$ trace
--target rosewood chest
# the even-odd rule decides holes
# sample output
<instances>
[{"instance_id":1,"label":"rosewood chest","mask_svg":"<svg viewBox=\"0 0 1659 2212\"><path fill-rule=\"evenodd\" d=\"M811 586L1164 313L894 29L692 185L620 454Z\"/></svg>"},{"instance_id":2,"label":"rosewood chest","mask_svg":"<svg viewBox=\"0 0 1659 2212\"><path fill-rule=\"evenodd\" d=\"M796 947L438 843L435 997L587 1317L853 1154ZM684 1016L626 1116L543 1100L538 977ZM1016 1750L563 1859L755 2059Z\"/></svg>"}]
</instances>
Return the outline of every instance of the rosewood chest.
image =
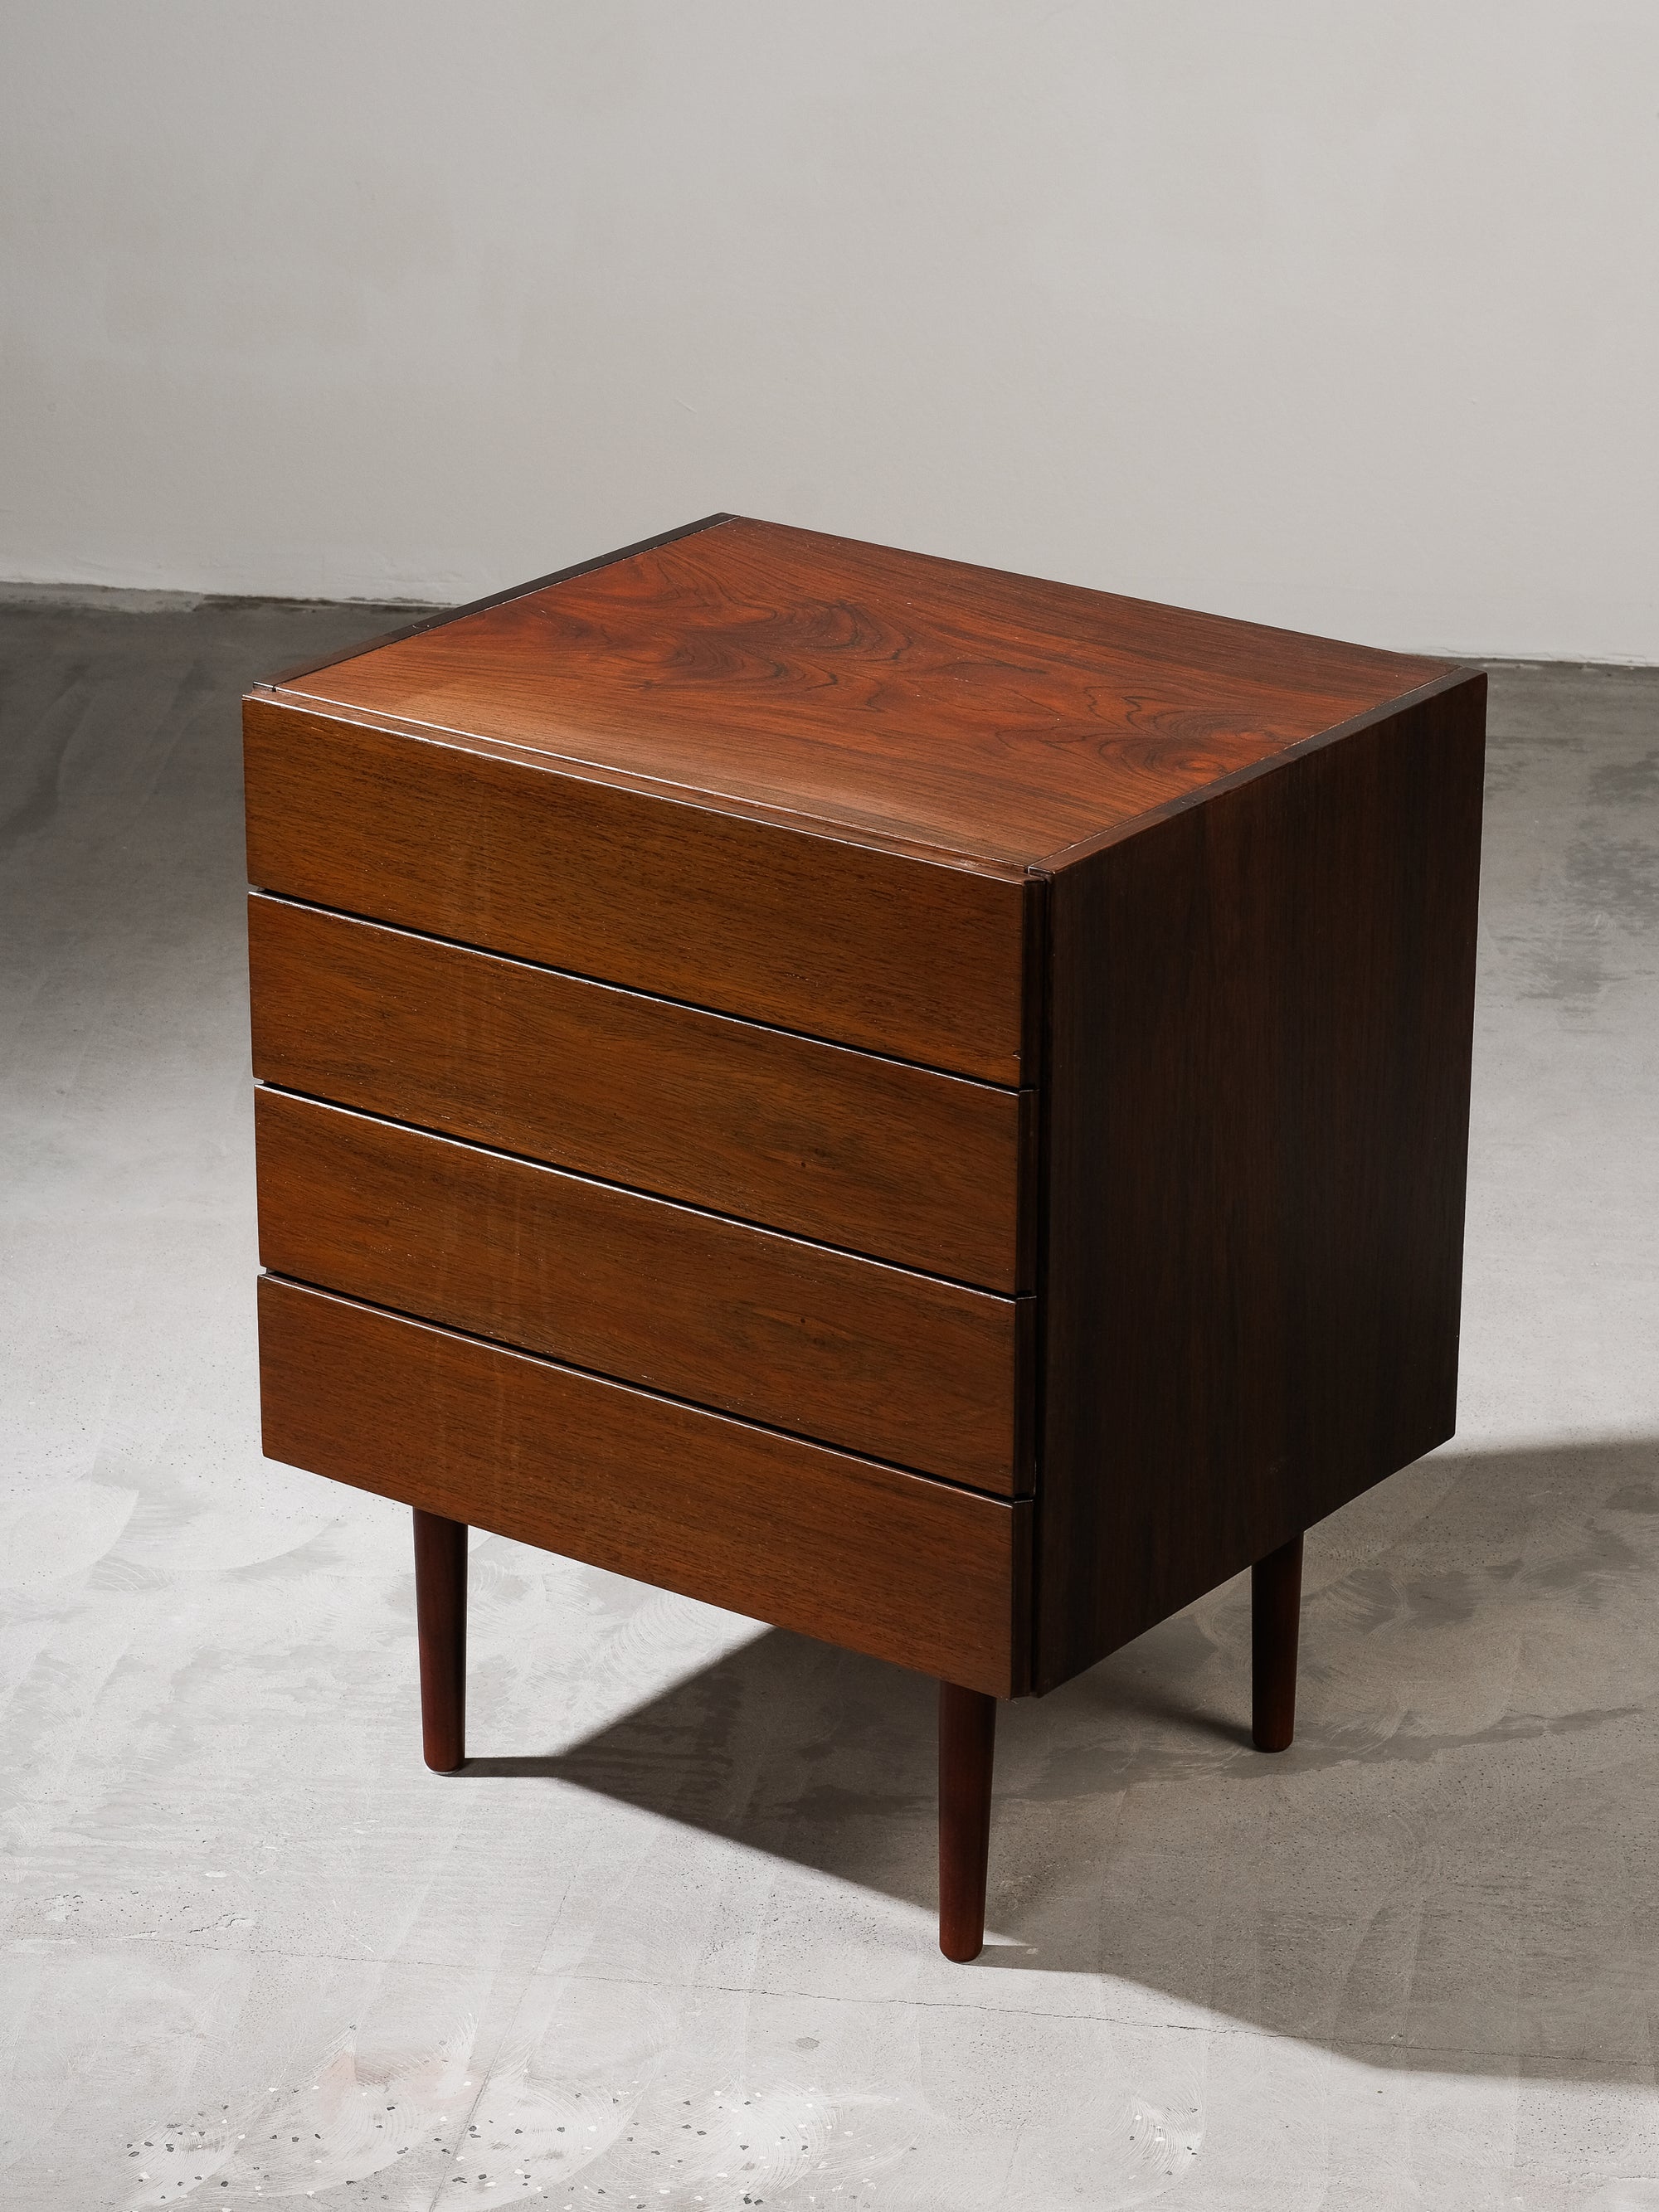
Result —
<instances>
[{"instance_id":1,"label":"rosewood chest","mask_svg":"<svg viewBox=\"0 0 1659 2212\"><path fill-rule=\"evenodd\" d=\"M474 1524L935 1675L941 1690L942 1942L957 1957L981 1942L994 1699L1048 1691L1226 1577L1255 1568L1257 1741L1290 1741L1301 1531L1449 1435L1454 1425L1483 744L1485 678L1450 666L720 515L256 689L245 708L264 1442L270 1455L414 1507L427 1756L460 1765L466 1524Z\"/></svg>"}]
</instances>

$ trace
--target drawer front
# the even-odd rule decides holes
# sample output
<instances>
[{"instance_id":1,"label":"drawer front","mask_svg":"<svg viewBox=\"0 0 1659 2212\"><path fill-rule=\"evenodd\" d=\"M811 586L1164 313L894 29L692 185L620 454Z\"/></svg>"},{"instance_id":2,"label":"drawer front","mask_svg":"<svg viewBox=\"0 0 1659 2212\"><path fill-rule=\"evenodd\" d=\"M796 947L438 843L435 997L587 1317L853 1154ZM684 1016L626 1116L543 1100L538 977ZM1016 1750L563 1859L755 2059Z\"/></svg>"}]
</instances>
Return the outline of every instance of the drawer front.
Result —
<instances>
[{"instance_id":1,"label":"drawer front","mask_svg":"<svg viewBox=\"0 0 1659 2212\"><path fill-rule=\"evenodd\" d=\"M264 1089L256 1097L261 1263L276 1273L1005 1496L1030 1489L1030 1301L989 1295L346 1110Z\"/></svg>"},{"instance_id":2,"label":"drawer front","mask_svg":"<svg viewBox=\"0 0 1659 2212\"><path fill-rule=\"evenodd\" d=\"M1003 868L994 872L693 805L663 793L599 782L445 733L393 734L256 696L245 703L247 845L250 880L272 891L1009 1086L1035 1079L1036 996L1025 981L1034 961L1041 887Z\"/></svg>"},{"instance_id":3,"label":"drawer front","mask_svg":"<svg viewBox=\"0 0 1659 2212\"><path fill-rule=\"evenodd\" d=\"M444 1516L988 1692L1020 1694L1028 1676L1030 1508L942 1484L344 1300L268 1279L260 1283L260 1348L265 1450L273 1457Z\"/></svg>"},{"instance_id":4,"label":"drawer front","mask_svg":"<svg viewBox=\"0 0 1659 2212\"><path fill-rule=\"evenodd\" d=\"M256 896L249 907L254 1073L276 1085L1001 1293L1029 1288L1029 1255L1019 1250L1021 1166L1031 1152L1031 1094L996 1089L355 920Z\"/></svg>"}]
</instances>

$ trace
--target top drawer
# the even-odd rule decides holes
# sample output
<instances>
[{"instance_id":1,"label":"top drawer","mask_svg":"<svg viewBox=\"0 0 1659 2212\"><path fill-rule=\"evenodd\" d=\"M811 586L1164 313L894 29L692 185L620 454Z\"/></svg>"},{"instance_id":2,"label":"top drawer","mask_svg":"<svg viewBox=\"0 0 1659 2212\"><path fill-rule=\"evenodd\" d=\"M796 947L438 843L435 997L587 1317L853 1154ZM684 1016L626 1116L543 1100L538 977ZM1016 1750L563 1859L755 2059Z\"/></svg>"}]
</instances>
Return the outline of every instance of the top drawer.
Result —
<instances>
[{"instance_id":1,"label":"top drawer","mask_svg":"<svg viewBox=\"0 0 1659 2212\"><path fill-rule=\"evenodd\" d=\"M1011 868L862 843L587 775L483 739L380 729L256 696L245 702L248 865L252 883L262 889L992 1083L1016 1086L1036 1080L1035 969L1041 886Z\"/></svg>"}]
</instances>

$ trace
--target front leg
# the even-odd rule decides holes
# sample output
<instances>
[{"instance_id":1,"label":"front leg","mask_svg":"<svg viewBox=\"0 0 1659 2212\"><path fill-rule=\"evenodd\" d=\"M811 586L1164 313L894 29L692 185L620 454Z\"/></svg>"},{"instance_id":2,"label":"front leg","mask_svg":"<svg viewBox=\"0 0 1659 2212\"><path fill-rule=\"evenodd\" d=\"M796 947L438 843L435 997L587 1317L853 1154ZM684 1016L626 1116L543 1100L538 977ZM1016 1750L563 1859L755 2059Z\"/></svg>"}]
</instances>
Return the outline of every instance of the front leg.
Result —
<instances>
[{"instance_id":1,"label":"front leg","mask_svg":"<svg viewBox=\"0 0 1659 2212\"><path fill-rule=\"evenodd\" d=\"M992 1783L997 1702L994 1697L940 1681L939 1711L939 1945L945 1957L965 1963L978 1955L983 1942Z\"/></svg>"},{"instance_id":2,"label":"front leg","mask_svg":"<svg viewBox=\"0 0 1659 2212\"><path fill-rule=\"evenodd\" d=\"M1298 1535L1253 1565L1252 1585L1253 1738L1257 1749L1275 1753L1288 1747L1294 1735L1300 1597L1303 1559L1303 1537Z\"/></svg>"},{"instance_id":3,"label":"front leg","mask_svg":"<svg viewBox=\"0 0 1659 2212\"><path fill-rule=\"evenodd\" d=\"M416 1589L424 1758L430 1769L453 1772L465 1759L465 1686L467 1585L467 1527L464 1524L414 1508Z\"/></svg>"}]
</instances>

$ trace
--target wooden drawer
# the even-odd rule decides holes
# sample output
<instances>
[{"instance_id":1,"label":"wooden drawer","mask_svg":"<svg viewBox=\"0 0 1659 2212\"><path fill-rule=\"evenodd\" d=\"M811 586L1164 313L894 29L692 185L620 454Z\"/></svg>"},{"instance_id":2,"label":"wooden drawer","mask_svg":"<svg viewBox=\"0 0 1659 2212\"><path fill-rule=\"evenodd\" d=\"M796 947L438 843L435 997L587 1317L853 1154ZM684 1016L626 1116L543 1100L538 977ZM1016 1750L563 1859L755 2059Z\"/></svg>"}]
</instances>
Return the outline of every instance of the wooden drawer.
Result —
<instances>
[{"instance_id":1,"label":"wooden drawer","mask_svg":"<svg viewBox=\"0 0 1659 2212\"><path fill-rule=\"evenodd\" d=\"M1005 1496L1030 1488L1030 1300L1002 1297L896 1268L525 1161L266 1089L256 1097L261 1262L274 1272Z\"/></svg>"},{"instance_id":2,"label":"wooden drawer","mask_svg":"<svg viewBox=\"0 0 1659 2212\"><path fill-rule=\"evenodd\" d=\"M254 1073L270 1083L1002 1293L1030 1288L1030 1255L1020 1249L1022 1171L1032 1154L1032 1094L1001 1090L360 921L255 896L249 910Z\"/></svg>"},{"instance_id":3,"label":"wooden drawer","mask_svg":"<svg viewBox=\"0 0 1659 2212\"><path fill-rule=\"evenodd\" d=\"M331 1296L266 1278L259 1285L264 1448L271 1456L421 1508L988 1692L1018 1695L1028 1681L1030 1505L1002 1502Z\"/></svg>"},{"instance_id":4,"label":"wooden drawer","mask_svg":"<svg viewBox=\"0 0 1659 2212\"><path fill-rule=\"evenodd\" d=\"M580 764L421 726L399 733L256 694L244 706L249 879L263 889L1010 1086L1032 1079L1036 1057L1035 965L1041 891L1018 866L937 849L896 850L892 825L816 835L799 819L771 820L691 800L683 787L600 781Z\"/></svg>"}]
</instances>

